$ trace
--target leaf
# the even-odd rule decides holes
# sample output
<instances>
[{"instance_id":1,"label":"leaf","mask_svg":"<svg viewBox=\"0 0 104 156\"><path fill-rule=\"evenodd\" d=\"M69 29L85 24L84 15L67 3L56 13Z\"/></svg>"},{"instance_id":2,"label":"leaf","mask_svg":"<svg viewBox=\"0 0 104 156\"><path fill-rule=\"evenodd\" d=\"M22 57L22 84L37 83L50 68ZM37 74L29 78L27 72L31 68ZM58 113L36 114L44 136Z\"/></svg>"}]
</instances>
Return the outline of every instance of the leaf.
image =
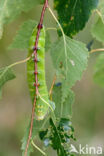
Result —
<instances>
[{"instance_id":1,"label":"leaf","mask_svg":"<svg viewBox=\"0 0 104 156\"><path fill-rule=\"evenodd\" d=\"M66 118L71 117L72 113L72 105L74 102L74 93L70 90L69 89L69 94L67 98L66 98L64 103L61 102L62 92L62 86L60 85L61 86L57 86L57 84L56 84L53 89L53 95L52 93L53 97L53 101L54 101L56 105L55 114L57 118L61 118L59 117Z\"/></svg>"},{"instance_id":2,"label":"leaf","mask_svg":"<svg viewBox=\"0 0 104 156\"><path fill-rule=\"evenodd\" d=\"M0 90L2 87L6 82L15 78L15 76L12 71L10 67L9 66L2 68L0 70Z\"/></svg>"},{"instance_id":3,"label":"leaf","mask_svg":"<svg viewBox=\"0 0 104 156\"><path fill-rule=\"evenodd\" d=\"M25 22L20 26L19 32L18 30L17 34L12 43L9 47L9 49L13 49L18 48L16 49L24 50L29 48L29 40L32 34L32 32L34 28L37 24L37 22L33 20L29 20ZM48 33L46 33L46 45L45 46L47 52L50 47L50 37Z\"/></svg>"},{"instance_id":4,"label":"leaf","mask_svg":"<svg viewBox=\"0 0 104 156\"><path fill-rule=\"evenodd\" d=\"M99 55L99 57L97 59L97 60L95 67L94 78L94 82L98 84L99 86L104 87L104 54L103 54Z\"/></svg>"},{"instance_id":5,"label":"leaf","mask_svg":"<svg viewBox=\"0 0 104 156\"><path fill-rule=\"evenodd\" d=\"M51 146L53 149L57 151L57 155L60 156L70 156L68 155L72 156L72 154L70 152L70 144L69 144L71 139L75 140L74 139L74 135L73 137L74 130L72 126L72 124L70 120L65 118L61 118L59 122L58 120L58 123L54 123L51 117L50 119L50 124L49 128L43 131L40 131L40 135L39 133L40 138L44 143L44 144L46 147Z\"/></svg>"},{"instance_id":6,"label":"leaf","mask_svg":"<svg viewBox=\"0 0 104 156\"><path fill-rule=\"evenodd\" d=\"M32 135L31 139L34 140L37 136L40 130L41 130L45 127L43 126L47 127L48 126L47 121L47 119L45 119L41 121L34 120L33 125ZM25 151L28 139L30 126L30 122L29 125L25 132L24 136L22 140L22 147L21 148L23 152L22 153L23 156L24 156ZM27 153L27 156L31 156L29 155L33 152L33 148L31 144L31 140L29 146Z\"/></svg>"},{"instance_id":7,"label":"leaf","mask_svg":"<svg viewBox=\"0 0 104 156\"><path fill-rule=\"evenodd\" d=\"M53 64L57 72L61 74L62 80L62 104L65 100L65 99L68 95L70 91L70 88L74 85L76 81L81 79L83 71L85 70L87 66L88 56L88 51L86 47L83 43L73 40L66 36L66 42L67 58L64 49L64 45L63 38L62 38L53 44L51 48L51 54L53 62ZM66 66L67 64L67 68Z\"/></svg>"},{"instance_id":8,"label":"leaf","mask_svg":"<svg viewBox=\"0 0 104 156\"><path fill-rule=\"evenodd\" d=\"M89 18L92 12L92 10L96 8L98 3L98 0L60 0L62 1L58 0L54 0L54 6L55 10L57 10L59 22L60 22L63 28L66 35L71 37L77 33L85 27L85 25ZM59 32L59 36L61 33L62 32Z\"/></svg>"},{"instance_id":9,"label":"leaf","mask_svg":"<svg viewBox=\"0 0 104 156\"><path fill-rule=\"evenodd\" d=\"M104 23L103 23L101 18L99 18L95 24L93 26L91 31L94 38L96 38L98 41L103 42L104 42L104 34L103 36L104 32Z\"/></svg>"},{"instance_id":10,"label":"leaf","mask_svg":"<svg viewBox=\"0 0 104 156\"><path fill-rule=\"evenodd\" d=\"M39 4L43 2L42 0L1 0L0 3L0 39L2 36L4 24L7 24L14 20L18 15L20 15L21 12L25 11L25 12L30 10L31 9L37 4Z\"/></svg>"},{"instance_id":11,"label":"leaf","mask_svg":"<svg viewBox=\"0 0 104 156\"><path fill-rule=\"evenodd\" d=\"M12 43L9 47L9 49L17 48L23 50L29 48L29 40L33 30L36 25L36 21L32 20L27 20L29 21L24 22L21 26L18 32L17 33L17 34Z\"/></svg>"},{"instance_id":12,"label":"leaf","mask_svg":"<svg viewBox=\"0 0 104 156\"><path fill-rule=\"evenodd\" d=\"M104 0L100 0L99 3L98 10L100 13L103 24L104 22Z\"/></svg>"}]
</instances>

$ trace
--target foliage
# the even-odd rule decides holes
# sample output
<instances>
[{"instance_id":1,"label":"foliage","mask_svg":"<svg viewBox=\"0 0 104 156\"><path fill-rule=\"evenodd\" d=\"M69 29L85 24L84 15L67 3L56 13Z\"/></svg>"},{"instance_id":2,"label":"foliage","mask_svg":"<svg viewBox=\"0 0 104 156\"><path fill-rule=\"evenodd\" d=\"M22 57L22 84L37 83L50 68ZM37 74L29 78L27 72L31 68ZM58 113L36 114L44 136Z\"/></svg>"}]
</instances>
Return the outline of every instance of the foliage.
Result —
<instances>
[{"instance_id":1,"label":"foliage","mask_svg":"<svg viewBox=\"0 0 104 156\"><path fill-rule=\"evenodd\" d=\"M68 95L68 96L62 104L60 96L61 98L62 96L62 84L60 83L58 83L54 85L53 92L53 101L54 101L56 105L55 112L56 117L58 118L63 117L61 118L66 118L71 117L72 113L72 105L74 102L74 94L70 89Z\"/></svg>"},{"instance_id":2,"label":"foliage","mask_svg":"<svg viewBox=\"0 0 104 156\"><path fill-rule=\"evenodd\" d=\"M1 0L0 5L0 39L2 36L4 24L7 24L12 21L18 16L19 16L21 12L26 12L33 8L34 6L41 3L42 2L44 1L42 0L25 0L27 1L23 0L12 0L14 1L8 0Z\"/></svg>"},{"instance_id":3,"label":"foliage","mask_svg":"<svg viewBox=\"0 0 104 156\"><path fill-rule=\"evenodd\" d=\"M97 16L97 20L95 24L93 24L91 31L92 32L92 36L97 40L103 43L104 43L104 35L103 37L104 31L104 1L102 0L98 2L100 3L99 4L97 12L99 16L98 18ZM104 55L102 54L98 56L97 61L95 65L94 76L94 82L98 84L99 86L104 87L104 80L103 82L104 78L104 64L103 66L104 59ZM99 49L98 50L99 52Z\"/></svg>"},{"instance_id":4,"label":"foliage","mask_svg":"<svg viewBox=\"0 0 104 156\"><path fill-rule=\"evenodd\" d=\"M95 15L95 20L97 18L97 19L96 23L93 24L91 32L92 32L93 37L97 39L98 41L103 42L104 42L104 36L103 38L104 28L104 1L102 0L100 0L99 3L98 7L96 11L96 13L99 15L96 17Z\"/></svg>"},{"instance_id":5,"label":"foliage","mask_svg":"<svg viewBox=\"0 0 104 156\"><path fill-rule=\"evenodd\" d=\"M13 41L9 47L9 51L11 49L17 49L24 50L29 48L29 40L31 36L32 32L34 28L37 24L37 22L33 20L29 20L27 21L26 21L22 24L17 32L17 33ZM51 42L50 41L50 37L48 32L46 32L46 37L45 48L47 52L50 47Z\"/></svg>"},{"instance_id":6,"label":"foliage","mask_svg":"<svg viewBox=\"0 0 104 156\"><path fill-rule=\"evenodd\" d=\"M31 140L34 140L38 134L41 129L44 129L44 127L48 127L47 119L45 118L44 120L40 121L34 120L33 127L32 135ZM25 131L24 136L22 140L22 147L21 148L23 152L22 155L24 156L24 154L26 147L29 134L30 124L30 122L26 130ZM27 156L29 156L32 151L33 153L33 148L31 144L31 142L29 145L28 152Z\"/></svg>"},{"instance_id":7,"label":"foliage","mask_svg":"<svg viewBox=\"0 0 104 156\"><path fill-rule=\"evenodd\" d=\"M4 67L0 69L0 98L2 94L1 88L2 89L3 86L6 82L15 78L15 76L12 71L10 67L8 66L6 67Z\"/></svg>"},{"instance_id":8,"label":"foliage","mask_svg":"<svg viewBox=\"0 0 104 156\"><path fill-rule=\"evenodd\" d=\"M54 7L56 11L57 9L58 14L58 18L64 30L65 34L71 37L77 33L85 27L85 25L89 18L92 12L92 10L96 8L98 3L98 0L82 0L84 1L76 0L69 0L71 1L67 0L63 1L58 0L54 0ZM60 31L59 34L61 33Z\"/></svg>"},{"instance_id":9,"label":"foliage","mask_svg":"<svg viewBox=\"0 0 104 156\"><path fill-rule=\"evenodd\" d=\"M99 18L95 24L93 25L92 29L92 33L93 37L94 37L99 41L104 43L104 34L103 36L104 32L104 23L103 23L101 18L99 16Z\"/></svg>"},{"instance_id":10,"label":"foliage","mask_svg":"<svg viewBox=\"0 0 104 156\"><path fill-rule=\"evenodd\" d=\"M29 48L29 40L33 30L36 25L36 21L32 20L27 20L29 21L25 21L21 26L18 32L17 33L17 34L12 43L9 47L9 49L12 49L17 48L22 50L23 48L23 50Z\"/></svg>"},{"instance_id":11,"label":"foliage","mask_svg":"<svg viewBox=\"0 0 104 156\"><path fill-rule=\"evenodd\" d=\"M51 50L51 54L53 62L53 64L58 73L62 76L59 77L62 77L62 103L64 102L67 97L69 93L69 89L74 85L77 80L80 80L83 72L86 68L87 64L88 54L88 50L87 50L85 45L82 43L78 41L73 40L66 36L66 52L65 54L63 38L61 36L61 39L57 41L52 45Z\"/></svg>"},{"instance_id":12,"label":"foliage","mask_svg":"<svg viewBox=\"0 0 104 156\"><path fill-rule=\"evenodd\" d=\"M99 1L99 5L98 9L101 14L101 17L104 24L104 1L102 0Z\"/></svg>"},{"instance_id":13,"label":"foliage","mask_svg":"<svg viewBox=\"0 0 104 156\"><path fill-rule=\"evenodd\" d=\"M50 146L55 150L56 150L58 155L61 156L74 156L70 153L69 144L71 139L72 139L76 140L75 139L73 135L74 130L72 126L72 124L70 120L65 118L61 118L59 122L58 122L56 126L55 125L52 119L50 118L49 122L50 124L49 128L44 131L40 131L40 135L39 133L40 138L44 143L44 144L46 147Z\"/></svg>"},{"instance_id":14,"label":"foliage","mask_svg":"<svg viewBox=\"0 0 104 156\"><path fill-rule=\"evenodd\" d=\"M103 54L99 55L99 57L97 58L97 62L95 66L94 79L95 82L102 87L104 87L104 54Z\"/></svg>"},{"instance_id":15,"label":"foliage","mask_svg":"<svg viewBox=\"0 0 104 156\"><path fill-rule=\"evenodd\" d=\"M35 118L33 122L33 127L31 139L27 151L27 156L29 156L33 150L31 143L35 138L39 135L46 148L50 146L56 151L58 156L73 156L70 152L70 143L71 139L75 139L73 135L74 129L71 122L72 110L72 105L74 102L74 94L72 88L78 80L81 80L83 73L87 66L89 54L93 40L90 41L86 49L86 45L79 41L70 38L84 28L89 18L93 11L97 6L99 0L82 0L84 1L76 0L64 0L60 1L58 0L54 0L54 9L57 11L60 24L57 22L59 27L58 32L57 39L51 43L51 33L46 32L45 36L43 24L40 31L39 28L39 24L37 28L38 21L32 20L25 21L17 32L17 34L9 48L10 49L16 48L22 50L29 49L28 57L32 57L20 62L21 63L28 61L27 64L28 81L30 90L32 97L32 104L34 100L34 95L37 94L34 87L35 77L34 68L39 70L37 72L39 82L40 84L39 93L44 94L41 101L37 95L36 103L36 108L38 107L37 112L42 111L44 118L42 121L38 121L36 117L36 109L35 110ZM12 21L22 13L20 12L26 12L33 8L35 5L40 4L44 2L44 0L17 0L2 0L0 6L0 39L3 32L4 25ZM57 80L51 87L51 94L48 95L47 91L45 90L47 87L45 81L45 51L50 51L51 57L55 71ZM99 4L97 12L98 12L100 16L97 20L97 22L93 24L92 31L93 37L102 42L104 42L103 31L104 33L104 14L103 7L104 9L104 4L103 0ZM104 54L101 54L98 59L95 68L94 81L104 88ZM19 63L15 63L0 70L0 98L1 96L2 90L1 90L3 86L7 81L12 80L15 76L10 68ZM22 150L24 155L26 149L29 136L31 121L30 120L22 141ZM33 54L37 33L40 33L38 45L36 53L39 60L36 60L37 64L37 68L36 67L32 59L38 59ZM52 113L51 110L43 112L43 108L49 107L50 105L56 109ZM51 30L51 28L46 28L46 30ZM57 21L54 15L55 21Z\"/></svg>"}]
</instances>

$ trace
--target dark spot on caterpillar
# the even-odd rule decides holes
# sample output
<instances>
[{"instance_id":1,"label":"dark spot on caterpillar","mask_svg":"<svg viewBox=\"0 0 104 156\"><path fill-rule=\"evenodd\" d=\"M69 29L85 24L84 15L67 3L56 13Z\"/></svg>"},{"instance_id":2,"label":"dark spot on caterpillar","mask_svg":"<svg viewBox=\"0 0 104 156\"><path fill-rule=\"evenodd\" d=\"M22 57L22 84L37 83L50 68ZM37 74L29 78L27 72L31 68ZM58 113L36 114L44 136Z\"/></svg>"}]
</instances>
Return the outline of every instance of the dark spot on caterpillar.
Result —
<instances>
[{"instance_id":1,"label":"dark spot on caterpillar","mask_svg":"<svg viewBox=\"0 0 104 156\"><path fill-rule=\"evenodd\" d=\"M33 49L33 50L37 50L38 48L34 46Z\"/></svg>"},{"instance_id":2,"label":"dark spot on caterpillar","mask_svg":"<svg viewBox=\"0 0 104 156\"><path fill-rule=\"evenodd\" d=\"M34 83L35 88L36 87L39 87L41 85L38 83Z\"/></svg>"},{"instance_id":3,"label":"dark spot on caterpillar","mask_svg":"<svg viewBox=\"0 0 104 156\"><path fill-rule=\"evenodd\" d=\"M43 27L43 25L42 24L38 24L37 28L40 29L44 28Z\"/></svg>"},{"instance_id":4,"label":"dark spot on caterpillar","mask_svg":"<svg viewBox=\"0 0 104 156\"><path fill-rule=\"evenodd\" d=\"M33 73L36 75L39 73L36 71Z\"/></svg>"},{"instance_id":5,"label":"dark spot on caterpillar","mask_svg":"<svg viewBox=\"0 0 104 156\"><path fill-rule=\"evenodd\" d=\"M35 62L39 62L39 59L36 58L32 60Z\"/></svg>"},{"instance_id":6,"label":"dark spot on caterpillar","mask_svg":"<svg viewBox=\"0 0 104 156\"><path fill-rule=\"evenodd\" d=\"M55 86L57 86L57 87L62 85L62 83L60 82L56 83Z\"/></svg>"},{"instance_id":7,"label":"dark spot on caterpillar","mask_svg":"<svg viewBox=\"0 0 104 156\"><path fill-rule=\"evenodd\" d=\"M41 49L39 47L35 47L34 45L33 50L36 51Z\"/></svg>"}]
</instances>

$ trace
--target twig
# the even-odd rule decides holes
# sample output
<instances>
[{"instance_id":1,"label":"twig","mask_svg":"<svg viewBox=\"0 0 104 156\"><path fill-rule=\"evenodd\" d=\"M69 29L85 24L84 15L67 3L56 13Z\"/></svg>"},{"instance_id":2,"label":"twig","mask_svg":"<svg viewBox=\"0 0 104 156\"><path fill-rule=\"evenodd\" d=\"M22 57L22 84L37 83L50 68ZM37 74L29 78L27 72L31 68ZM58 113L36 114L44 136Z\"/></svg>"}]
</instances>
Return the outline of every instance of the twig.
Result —
<instances>
[{"instance_id":1,"label":"twig","mask_svg":"<svg viewBox=\"0 0 104 156\"><path fill-rule=\"evenodd\" d=\"M43 25L43 20L46 9L48 6L48 0L45 0L45 1L42 11L39 24L38 25L37 29L38 29L36 37L35 45L34 50L34 60L37 60L37 56L38 44L40 33L40 32L43 27L42 23ZM35 61L35 77L36 91L37 96L38 94L38 74L36 74L37 72L37 61Z\"/></svg>"},{"instance_id":2,"label":"twig","mask_svg":"<svg viewBox=\"0 0 104 156\"><path fill-rule=\"evenodd\" d=\"M99 52L104 52L104 51L103 47L102 49L94 49L90 51L90 53Z\"/></svg>"},{"instance_id":3,"label":"twig","mask_svg":"<svg viewBox=\"0 0 104 156\"><path fill-rule=\"evenodd\" d=\"M51 98L53 89L56 79L56 73L53 79L53 80L49 93L50 99L53 100L51 99L52 97Z\"/></svg>"},{"instance_id":4,"label":"twig","mask_svg":"<svg viewBox=\"0 0 104 156\"><path fill-rule=\"evenodd\" d=\"M48 7L48 0L45 0L41 15L39 24L38 25L37 30L38 28L37 32L35 44L34 49L34 55L35 69L35 73L34 71L35 75L35 79L36 91L36 95L34 100L34 104L32 110L31 125L30 127L28 139L25 151L25 155L23 156L27 156L28 149L30 141L32 134L33 125L34 115L35 108L36 102L36 97L38 94L38 75L36 74L37 72L37 57L38 43L40 34L40 30L41 30L43 26L42 27L45 12L47 7Z\"/></svg>"},{"instance_id":5,"label":"twig","mask_svg":"<svg viewBox=\"0 0 104 156\"><path fill-rule=\"evenodd\" d=\"M26 62L31 58L29 57L25 59L14 63L8 66L10 68L16 65L21 64Z\"/></svg>"},{"instance_id":6,"label":"twig","mask_svg":"<svg viewBox=\"0 0 104 156\"><path fill-rule=\"evenodd\" d=\"M35 97L34 104L32 110L31 122L30 126L29 135L26 147L24 156L28 156L27 155L29 144L31 139L33 126L34 114L36 102L36 95Z\"/></svg>"}]
</instances>

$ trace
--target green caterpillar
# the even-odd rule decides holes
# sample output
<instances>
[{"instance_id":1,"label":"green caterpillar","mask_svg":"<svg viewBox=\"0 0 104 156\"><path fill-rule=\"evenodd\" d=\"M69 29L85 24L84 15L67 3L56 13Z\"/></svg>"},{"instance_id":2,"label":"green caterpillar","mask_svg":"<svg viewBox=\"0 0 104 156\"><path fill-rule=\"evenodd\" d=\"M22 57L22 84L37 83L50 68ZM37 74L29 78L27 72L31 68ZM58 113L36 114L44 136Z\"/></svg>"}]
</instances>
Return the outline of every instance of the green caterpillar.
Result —
<instances>
[{"instance_id":1,"label":"green caterpillar","mask_svg":"<svg viewBox=\"0 0 104 156\"><path fill-rule=\"evenodd\" d=\"M35 109L35 116L37 120L43 120L48 111L49 107L48 102L49 104L49 98L46 84L45 77L45 28L43 27L40 32L40 34L38 44L37 58L38 60L37 64L38 76L37 74L39 86L38 87L38 91L40 96L37 97L37 99ZM38 27L34 28L32 35L29 42L29 48L28 57L30 56L32 57L28 60L27 65L27 77L28 83L30 94L32 101L33 104L34 102L34 98L36 94L35 86L34 85L35 81L35 77L34 70L35 72L34 52L34 48L36 37L37 32L37 28Z\"/></svg>"}]
</instances>

